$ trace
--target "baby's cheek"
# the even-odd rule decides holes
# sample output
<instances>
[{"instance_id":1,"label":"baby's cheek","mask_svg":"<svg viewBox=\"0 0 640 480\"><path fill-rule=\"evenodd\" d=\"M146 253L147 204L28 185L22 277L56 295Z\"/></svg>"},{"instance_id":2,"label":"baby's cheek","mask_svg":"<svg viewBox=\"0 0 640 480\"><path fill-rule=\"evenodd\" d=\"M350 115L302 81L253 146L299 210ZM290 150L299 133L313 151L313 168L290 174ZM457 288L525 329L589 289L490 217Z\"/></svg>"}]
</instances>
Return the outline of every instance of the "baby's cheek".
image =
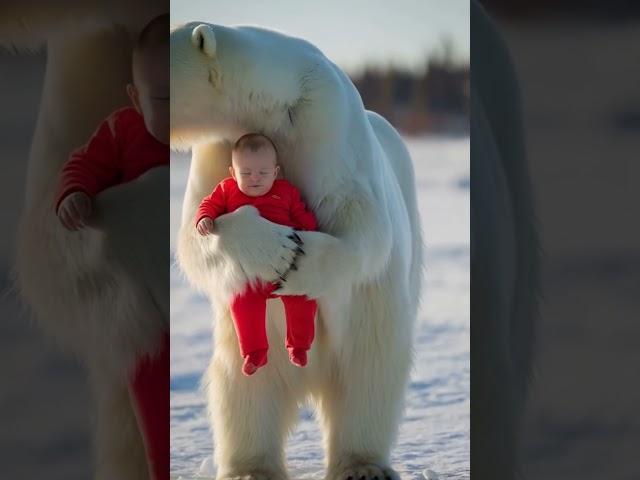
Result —
<instances>
[{"instance_id":1,"label":"baby's cheek","mask_svg":"<svg viewBox=\"0 0 640 480\"><path fill-rule=\"evenodd\" d=\"M238 180L238 185L240 189L243 193L247 193L248 191L248 185L247 180L243 179L239 179L241 180Z\"/></svg>"}]
</instances>

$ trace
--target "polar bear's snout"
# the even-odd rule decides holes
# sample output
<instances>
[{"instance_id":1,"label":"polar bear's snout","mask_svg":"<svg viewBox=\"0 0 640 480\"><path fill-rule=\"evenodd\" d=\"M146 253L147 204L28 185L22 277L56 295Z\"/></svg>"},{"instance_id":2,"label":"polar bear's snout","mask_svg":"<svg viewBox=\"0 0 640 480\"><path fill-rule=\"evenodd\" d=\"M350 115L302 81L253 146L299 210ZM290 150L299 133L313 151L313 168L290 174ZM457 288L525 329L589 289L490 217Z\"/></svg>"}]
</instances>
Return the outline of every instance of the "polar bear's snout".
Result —
<instances>
[{"instance_id":1,"label":"polar bear's snout","mask_svg":"<svg viewBox=\"0 0 640 480\"><path fill-rule=\"evenodd\" d=\"M200 24L193 29L191 36L191 40L193 45L206 55L212 58L215 56L216 50L216 38L212 25Z\"/></svg>"}]
</instances>

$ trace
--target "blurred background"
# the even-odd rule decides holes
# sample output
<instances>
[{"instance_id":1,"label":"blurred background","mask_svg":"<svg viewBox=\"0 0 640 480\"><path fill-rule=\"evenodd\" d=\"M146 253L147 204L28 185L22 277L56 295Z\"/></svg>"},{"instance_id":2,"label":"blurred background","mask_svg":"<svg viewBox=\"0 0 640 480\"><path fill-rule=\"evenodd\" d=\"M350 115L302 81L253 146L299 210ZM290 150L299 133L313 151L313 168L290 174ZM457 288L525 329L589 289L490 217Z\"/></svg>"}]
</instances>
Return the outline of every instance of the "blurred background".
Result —
<instances>
[{"instance_id":1,"label":"blurred background","mask_svg":"<svg viewBox=\"0 0 640 480\"><path fill-rule=\"evenodd\" d=\"M172 2L171 21L174 25L196 20L226 25L251 24L278 30L311 41L350 76L360 93L366 107L385 116L403 135L414 162L422 223L426 248L426 272L421 308L415 331L416 360L407 395L407 408L391 463L408 480L418 479L426 468L454 479L469 478L469 50L469 4L468 0L375 2L327 0L320 5L284 0L272 2L220 1ZM211 309L206 299L192 291L175 265L171 273L171 431L172 473L175 478L213 477L211 460L214 444L206 416L205 394L199 384L211 355ZM287 460L293 478L299 480L322 479L323 456L320 431L311 408L305 407L300 411L300 421L287 446ZM173 256L189 165L189 154L174 154L171 165L171 252Z\"/></svg>"},{"instance_id":2,"label":"blurred background","mask_svg":"<svg viewBox=\"0 0 640 480\"><path fill-rule=\"evenodd\" d=\"M640 3L627 1L529 1L481 0L509 47L520 84L529 169L534 190L542 252L539 313L534 377L530 392L523 433L523 467L524 479L640 479L640 408L640 221L640 153Z\"/></svg>"}]
</instances>

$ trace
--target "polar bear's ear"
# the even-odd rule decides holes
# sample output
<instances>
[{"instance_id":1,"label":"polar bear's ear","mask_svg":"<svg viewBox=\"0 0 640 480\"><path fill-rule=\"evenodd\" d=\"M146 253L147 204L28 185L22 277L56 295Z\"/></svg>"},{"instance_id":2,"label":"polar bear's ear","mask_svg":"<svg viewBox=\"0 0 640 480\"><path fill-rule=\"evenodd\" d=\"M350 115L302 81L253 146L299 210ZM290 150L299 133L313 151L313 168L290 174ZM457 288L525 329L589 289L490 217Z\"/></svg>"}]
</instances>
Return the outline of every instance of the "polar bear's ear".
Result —
<instances>
[{"instance_id":1,"label":"polar bear's ear","mask_svg":"<svg viewBox=\"0 0 640 480\"><path fill-rule=\"evenodd\" d=\"M208 56L213 58L215 56L216 48L216 38L213 29L210 25L200 24L193 29L191 37L192 44L202 52Z\"/></svg>"}]
</instances>

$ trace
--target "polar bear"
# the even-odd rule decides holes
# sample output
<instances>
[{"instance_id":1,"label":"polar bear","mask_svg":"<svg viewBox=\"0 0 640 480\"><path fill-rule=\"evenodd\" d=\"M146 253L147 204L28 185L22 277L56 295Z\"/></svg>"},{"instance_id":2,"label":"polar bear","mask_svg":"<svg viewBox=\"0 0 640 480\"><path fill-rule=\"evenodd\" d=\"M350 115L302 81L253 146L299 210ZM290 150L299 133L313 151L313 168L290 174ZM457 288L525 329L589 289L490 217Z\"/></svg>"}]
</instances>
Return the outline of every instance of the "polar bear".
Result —
<instances>
[{"instance_id":1,"label":"polar bear","mask_svg":"<svg viewBox=\"0 0 640 480\"><path fill-rule=\"evenodd\" d=\"M95 479L139 480L148 477L148 469L141 437L127 389L127 378L136 358L145 353L152 353L168 323L168 256L166 252L168 229L168 205L156 200L168 197L168 168L156 168L133 182L110 189L97 196L95 228L72 234L62 228L53 211L53 202L59 170L72 150L85 143L100 121L116 108L127 104L126 85L131 80L131 51L136 35L150 19L166 12L166 2L154 0L133 3L125 0L63 1L26 0L12 3L4 2L0 8L0 46L21 50L47 49L47 65L37 122L29 155L25 206L18 235L15 270L19 291L44 331L77 356L88 368L90 385L95 404ZM140 222L143 213L147 221Z\"/></svg>"},{"instance_id":2,"label":"polar bear","mask_svg":"<svg viewBox=\"0 0 640 480\"><path fill-rule=\"evenodd\" d=\"M249 26L231 27L195 22L174 28L171 33L171 145L177 149L192 148L192 161L184 201L177 249L179 263L191 282L210 297L216 311L214 353L206 375L210 414L215 436L215 458L218 479L286 480L284 441L296 419L298 404L311 395L321 416L328 480L400 478L390 465L390 453L402 415L404 394L412 359L412 329L417 312L422 274L422 240L411 159L398 133L380 116L365 110L357 90L345 74L309 42L273 31ZM317 336L304 370L289 365L283 348L271 348L269 363L252 378L240 376L241 359L228 308L229 297L250 279L274 280L293 263L296 244L291 238L292 229L263 220L251 206L217 218L215 235L197 236L193 219L200 200L226 175L233 141L245 133L257 131L274 138L285 177L300 189L304 198L319 220L319 232L300 232L304 254L295 259L298 269L290 269L280 291L284 294L305 294L318 299ZM268 339L271 345L282 344L284 319L280 302L268 302Z\"/></svg>"}]
</instances>

